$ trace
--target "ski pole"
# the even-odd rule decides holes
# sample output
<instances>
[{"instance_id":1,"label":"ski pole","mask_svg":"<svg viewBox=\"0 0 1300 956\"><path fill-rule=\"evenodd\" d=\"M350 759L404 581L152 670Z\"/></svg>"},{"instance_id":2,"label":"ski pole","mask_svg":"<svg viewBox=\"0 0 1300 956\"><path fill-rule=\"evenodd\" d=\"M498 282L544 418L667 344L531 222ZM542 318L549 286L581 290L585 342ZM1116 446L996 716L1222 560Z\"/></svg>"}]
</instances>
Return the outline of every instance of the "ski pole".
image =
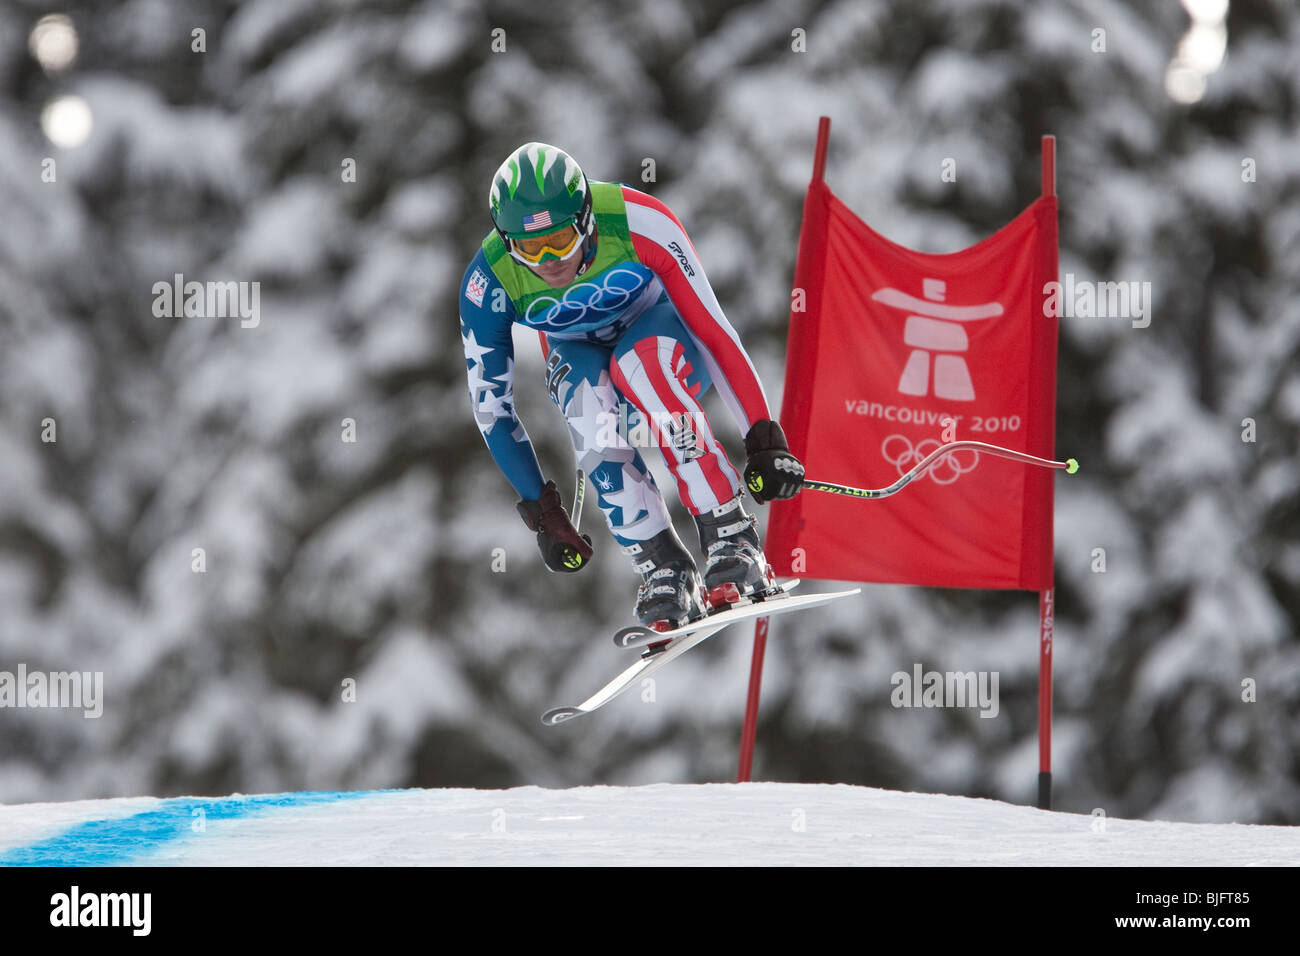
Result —
<instances>
[{"instance_id":1,"label":"ski pole","mask_svg":"<svg viewBox=\"0 0 1300 956\"><path fill-rule=\"evenodd\" d=\"M890 496L900 491L945 455L967 449L976 450L1028 464L1055 469L1064 469L1069 475L1078 471L1078 462L1072 458L1062 461L1041 458L991 444L975 441L958 441L943 445L933 451L891 485L877 489L866 489L806 478L800 483L803 489L869 499L877 499Z\"/></svg>"},{"instance_id":2,"label":"ski pole","mask_svg":"<svg viewBox=\"0 0 1300 956\"><path fill-rule=\"evenodd\" d=\"M579 468L576 473L576 481L574 501L571 512L571 521L575 531L579 529L581 514L585 493L585 472ZM583 559L576 550L566 545L564 549L564 561L568 567L576 569L582 565Z\"/></svg>"},{"instance_id":3,"label":"ski pole","mask_svg":"<svg viewBox=\"0 0 1300 956\"><path fill-rule=\"evenodd\" d=\"M571 513L571 520L575 530L578 530L581 518L581 510L583 505L585 492L585 474L583 470L579 468L576 473L576 481L574 502Z\"/></svg>"}]
</instances>

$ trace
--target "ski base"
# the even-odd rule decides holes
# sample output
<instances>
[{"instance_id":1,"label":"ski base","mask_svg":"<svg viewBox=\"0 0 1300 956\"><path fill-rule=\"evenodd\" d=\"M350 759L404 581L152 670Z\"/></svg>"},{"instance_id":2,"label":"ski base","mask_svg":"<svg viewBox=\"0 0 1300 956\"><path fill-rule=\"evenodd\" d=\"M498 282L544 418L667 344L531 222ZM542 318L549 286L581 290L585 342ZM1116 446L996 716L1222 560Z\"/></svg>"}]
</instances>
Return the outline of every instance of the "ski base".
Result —
<instances>
[{"instance_id":1,"label":"ski base","mask_svg":"<svg viewBox=\"0 0 1300 956\"><path fill-rule=\"evenodd\" d=\"M607 704L674 659L738 620L778 614L793 610L815 606L860 593L860 587L848 591L775 598L716 613L695 623L694 629L680 629L677 636L650 631L658 639L653 645L643 650L636 661L588 699L579 704L554 708L542 715L543 724L553 726L592 712Z\"/></svg>"},{"instance_id":2,"label":"ski base","mask_svg":"<svg viewBox=\"0 0 1300 956\"><path fill-rule=\"evenodd\" d=\"M754 615L755 614L736 615L732 613L774 601L779 602L785 599L800 582L796 579L764 592L754 595L742 602L712 607L704 617L675 629L660 631L641 625L633 625L622 628L614 635L613 641L618 647L627 648L659 643L684 636L710 624ZM759 611L756 616L761 616L763 612Z\"/></svg>"}]
</instances>

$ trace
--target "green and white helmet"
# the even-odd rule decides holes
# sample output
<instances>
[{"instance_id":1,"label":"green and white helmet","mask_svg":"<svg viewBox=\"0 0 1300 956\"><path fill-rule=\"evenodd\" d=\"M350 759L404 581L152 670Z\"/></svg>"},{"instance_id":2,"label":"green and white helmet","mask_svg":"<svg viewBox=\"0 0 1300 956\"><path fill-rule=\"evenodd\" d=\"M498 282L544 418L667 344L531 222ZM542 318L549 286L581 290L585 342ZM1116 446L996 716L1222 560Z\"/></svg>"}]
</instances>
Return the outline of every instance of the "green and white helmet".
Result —
<instances>
[{"instance_id":1,"label":"green and white helmet","mask_svg":"<svg viewBox=\"0 0 1300 956\"><path fill-rule=\"evenodd\" d=\"M590 237L594 223L591 195L587 180L578 164L563 150L545 143L531 142L519 147L503 162L494 175L489 196L489 208L496 229L508 246L508 240L553 231L573 222L584 238Z\"/></svg>"}]
</instances>

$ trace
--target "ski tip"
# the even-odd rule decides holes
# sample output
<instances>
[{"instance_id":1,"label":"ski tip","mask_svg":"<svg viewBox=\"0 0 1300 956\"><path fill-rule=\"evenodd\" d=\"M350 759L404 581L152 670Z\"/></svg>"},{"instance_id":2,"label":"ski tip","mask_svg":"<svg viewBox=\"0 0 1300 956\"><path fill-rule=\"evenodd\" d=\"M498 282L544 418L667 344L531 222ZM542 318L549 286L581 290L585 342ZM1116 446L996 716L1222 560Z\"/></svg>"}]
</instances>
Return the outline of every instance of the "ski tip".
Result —
<instances>
[{"instance_id":1,"label":"ski tip","mask_svg":"<svg viewBox=\"0 0 1300 956\"><path fill-rule=\"evenodd\" d=\"M621 629L615 634L613 640L617 647L624 648L632 647L653 639L655 632L651 631L643 626L633 625Z\"/></svg>"},{"instance_id":2,"label":"ski tip","mask_svg":"<svg viewBox=\"0 0 1300 956\"><path fill-rule=\"evenodd\" d=\"M541 719L543 724L547 726L554 726L581 715L584 712L575 707L569 707L565 706L552 709L543 714Z\"/></svg>"}]
</instances>

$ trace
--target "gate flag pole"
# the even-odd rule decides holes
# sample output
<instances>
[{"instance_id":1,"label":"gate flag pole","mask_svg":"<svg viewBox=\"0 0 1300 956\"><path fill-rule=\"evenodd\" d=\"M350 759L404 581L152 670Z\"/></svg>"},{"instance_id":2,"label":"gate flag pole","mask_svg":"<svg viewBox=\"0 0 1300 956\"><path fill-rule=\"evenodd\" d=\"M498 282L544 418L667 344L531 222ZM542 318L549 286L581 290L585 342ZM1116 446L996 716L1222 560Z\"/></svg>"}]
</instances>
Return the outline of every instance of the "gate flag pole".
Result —
<instances>
[{"instance_id":1,"label":"gate flag pole","mask_svg":"<svg viewBox=\"0 0 1300 956\"><path fill-rule=\"evenodd\" d=\"M744 783L750 780L755 740L763 662L770 618L762 617L756 620L754 644L749 685L740 751L737 782ZM819 122L812 176L805 204L803 223L809 222L809 201L815 188L823 181L828 148L830 121L829 116L821 116ZM799 259L796 265L795 286L800 287L807 269L811 266L809 252L801 241ZM792 309L791 324L797 320Z\"/></svg>"},{"instance_id":2,"label":"gate flag pole","mask_svg":"<svg viewBox=\"0 0 1300 956\"><path fill-rule=\"evenodd\" d=\"M1052 706L1052 652L1054 625L1054 566L1051 574L1052 586L1040 592L1039 671L1038 704L1039 763L1037 807L1046 810L1051 809L1051 728ZM1055 149L1055 136L1043 135L1041 139L1042 197L1056 196ZM1054 262L1052 279L1059 282L1059 270ZM1054 565L1054 539L1053 541L1049 562ZM1051 364L1055 367L1055 355Z\"/></svg>"}]
</instances>

